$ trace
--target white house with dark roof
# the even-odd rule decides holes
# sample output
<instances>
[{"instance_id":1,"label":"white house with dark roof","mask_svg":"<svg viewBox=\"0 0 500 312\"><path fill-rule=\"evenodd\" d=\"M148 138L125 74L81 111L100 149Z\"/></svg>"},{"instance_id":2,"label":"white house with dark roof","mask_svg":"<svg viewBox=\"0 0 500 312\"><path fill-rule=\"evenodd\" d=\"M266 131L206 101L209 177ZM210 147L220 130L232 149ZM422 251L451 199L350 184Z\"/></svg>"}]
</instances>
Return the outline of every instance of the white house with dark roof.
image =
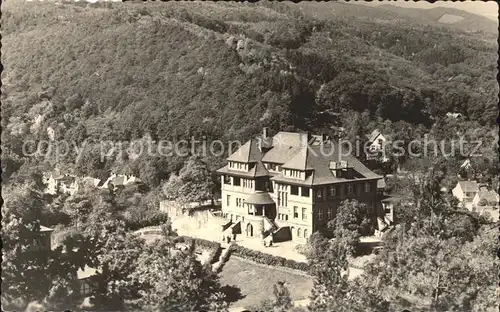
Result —
<instances>
[{"instance_id":1,"label":"white house with dark roof","mask_svg":"<svg viewBox=\"0 0 500 312\"><path fill-rule=\"evenodd\" d=\"M368 213L376 225L377 214L376 208L377 194L377 183L382 177L374 173L352 155L342 155L337 145L323 135L310 135L303 133L280 132L270 138L265 128L262 135L247 142L228 158L228 164L217 171L221 176L222 214L234 223L240 222L243 234L254 237L273 235L277 239L305 240L314 232L326 230L327 223L335 217L336 209L342 200L350 198L365 202L369 209Z\"/></svg>"},{"instance_id":2,"label":"white house with dark roof","mask_svg":"<svg viewBox=\"0 0 500 312\"><path fill-rule=\"evenodd\" d=\"M471 203L476 195L479 191L479 186L477 182L478 181L459 181L456 186L452 189L452 194L462 203Z\"/></svg>"}]
</instances>

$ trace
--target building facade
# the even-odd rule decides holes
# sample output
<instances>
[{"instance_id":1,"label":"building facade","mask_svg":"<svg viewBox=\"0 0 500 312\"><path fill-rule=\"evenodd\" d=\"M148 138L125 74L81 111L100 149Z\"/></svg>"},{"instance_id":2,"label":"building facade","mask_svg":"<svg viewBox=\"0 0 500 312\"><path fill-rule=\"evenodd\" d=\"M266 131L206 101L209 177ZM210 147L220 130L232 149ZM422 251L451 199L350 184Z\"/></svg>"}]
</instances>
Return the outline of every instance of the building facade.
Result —
<instances>
[{"instance_id":1,"label":"building facade","mask_svg":"<svg viewBox=\"0 0 500 312\"><path fill-rule=\"evenodd\" d=\"M249 140L227 159L228 164L217 171L221 175L222 215L234 223L239 222L242 234L251 237L266 237L271 234L275 240L305 240L315 231L326 231L328 221L335 219L337 208L344 199L355 199L366 204L368 208L367 214L376 226L378 216L383 212L377 210L377 181L383 177L374 173L353 156L347 154L325 136L300 133L280 132L270 138L265 128L263 132L258 138Z\"/></svg>"}]
</instances>

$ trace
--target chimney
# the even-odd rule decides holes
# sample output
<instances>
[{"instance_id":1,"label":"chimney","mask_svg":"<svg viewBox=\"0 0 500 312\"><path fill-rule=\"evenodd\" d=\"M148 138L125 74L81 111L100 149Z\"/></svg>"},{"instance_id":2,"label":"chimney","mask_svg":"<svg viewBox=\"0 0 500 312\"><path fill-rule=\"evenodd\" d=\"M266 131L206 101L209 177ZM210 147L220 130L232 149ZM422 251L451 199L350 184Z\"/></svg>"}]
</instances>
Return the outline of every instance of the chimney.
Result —
<instances>
[{"instance_id":1,"label":"chimney","mask_svg":"<svg viewBox=\"0 0 500 312\"><path fill-rule=\"evenodd\" d=\"M267 137L267 133L268 135L267 130L268 130L267 127L263 127L262 132L262 136L265 140Z\"/></svg>"},{"instance_id":2,"label":"chimney","mask_svg":"<svg viewBox=\"0 0 500 312\"><path fill-rule=\"evenodd\" d=\"M300 135L301 147L307 147L309 145L309 141L310 137L308 132L304 133L301 133Z\"/></svg>"}]
</instances>

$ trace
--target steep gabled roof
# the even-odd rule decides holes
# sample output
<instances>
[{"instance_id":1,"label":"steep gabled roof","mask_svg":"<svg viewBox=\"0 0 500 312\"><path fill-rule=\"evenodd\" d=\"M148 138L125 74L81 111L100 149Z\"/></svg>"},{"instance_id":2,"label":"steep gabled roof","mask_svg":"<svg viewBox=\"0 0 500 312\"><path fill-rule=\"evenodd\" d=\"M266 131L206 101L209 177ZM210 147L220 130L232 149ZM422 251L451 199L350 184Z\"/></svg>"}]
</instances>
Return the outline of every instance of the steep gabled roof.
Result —
<instances>
[{"instance_id":1,"label":"steep gabled roof","mask_svg":"<svg viewBox=\"0 0 500 312\"><path fill-rule=\"evenodd\" d=\"M367 135L368 141L370 142L374 142L374 140L382 133L377 129L376 129L372 131L370 135Z\"/></svg>"},{"instance_id":2,"label":"steep gabled roof","mask_svg":"<svg viewBox=\"0 0 500 312\"><path fill-rule=\"evenodd\" d=\"M466 192L478 192L479 190L479 186L477 182L475 181L459 181L458 183L463 191Z\"/></svg>"},{"instance_id":3,"label":"steep gabled roof","mask_svg":"<svg viewBox=\"0 0 500 312\"><path fill-rule=\"evenodd\" d=\"M308 148L304 147L295 154L289 161L285 163L282 167L288 169L292 169L304 171L307 170L312 170L313 168L308 162Z\"/></svg>"},{"instance_id":4,"label":"steep gabled roof","mask_svg":"<svg viewBox=\"0 0 500 312\"><path fill-rule=\"evenodd\" d=\"M257 140L255 139L251 139L238 149L238 150L228 157L227 161L244 162L242 163L256 162L260 160L262 155L259 149Z\"/></svg>"}]
</instances>

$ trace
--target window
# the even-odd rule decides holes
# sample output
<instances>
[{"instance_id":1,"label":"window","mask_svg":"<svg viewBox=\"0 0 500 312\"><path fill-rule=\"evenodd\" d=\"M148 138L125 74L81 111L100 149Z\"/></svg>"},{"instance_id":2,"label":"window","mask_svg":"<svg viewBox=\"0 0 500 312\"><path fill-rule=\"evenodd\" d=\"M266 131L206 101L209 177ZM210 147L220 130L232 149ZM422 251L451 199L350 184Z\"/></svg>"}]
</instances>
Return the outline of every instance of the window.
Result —
<instances>
[{"instance_id":1,"label":"window","mask_svg":"<svg viewBox=\"0 0 500 312\"><path fill-rule=\"evenodd\" d=\"M302 233L302 232L301 228L298 228L297 231L297 237L301 237Z\"/></svg>"},{"instance_id":2,"label":"window","mask_svg":"<svg viewBox=\"0 0 500 312\"><path fill-rule=\"evenodd\" d=\"M365 192L370 192L370 183L369 182L365 182Z\"/></svg>"},{"instance_id":3,"label":"window","mask_svg":"<svg viewBox=\"0 0 500 312\"><path fill-rule=\"evenodd\" d=\"M352 184L348 183L350 184L347 184L347 192L348 194L352 194L353 190L353 188Z\"/></svg>"},{"instance_id":4,"label":"window","mask_svg":"<svg viewBox=\"0 0 500 312\"><path fill-rule=\"evenodd\" d=\"M298 207L296 206L293 207L294 218L297 219L298 217Z\"/></svg>"},{"instance_id":5,"label":"window","mask_svg":"<svg viewBox=\"0 0 500 312\"><path fill-rule=\"evenodd\" d=\"M307 229L304 229L304 238L307 238L308 237L308 233Z\"/></svg>"},{"instance_id":6,"label":"window","mask_svg":"<svg viewBox=\"0 0 500 312\"><path fill-rule=\"evenodd\" d=\"M323 220L323 212L321 208L319 211L318 209L318 220Z\"/></svg>"},{"instance_id":7,"label":"window","mask_svg":"<svg viewBox=\"0 0 500 312\"><path fill-rule=\"evenodd\" d=\"M239 207L243 207L245 200L241 198L236 198L236 206Z\"/></svg>"},{"instance_id":8,"label":"window","mask_svg":"<svg viewBox=\"0 0 500 312\"><path fill-rule=\"evenodd\" d=\"M241 178L237 177L233 177L233 185L236 186L240 186L241 184Z\"/></svg>"},{"instance_id":9,"label":"window","mask_svg":"<svg viewBox=\"0 0 500 312\"><path fill-rule=\"evenodd\" d=\"M329 188L329 195L332 197L336 196L336 187L333 185L332 184Z\"/></svg>"},{"instance_id":10,"label":"window","mask_svg":"<svg viewBox=\"0 0 500 312\"><path fill-rule=\"evenodd\" d=\"M90 285L85 281L81 281L81 286L80 291L81 295L86 295L90 293Z\"/></svg>"},{"instance_id":11,"label":"window","mask_svg":"<svg viewBox=\"0 0 500 312\"><path fill-rule=\"evenodd\" d=\"M330 220L332 219L333 215L333 208L329 207L327 211L327 219Z\"/></svg>"},{"instance_id":12,"label":"window","mask_svg":"<svg viewBox=\"0 0 500 312\"><path fill-rule=\"evenodd\" d=\"M323 194L322 193L322 189L317 189L316 191L315 189L316 197L317 199L321 199Z\"/></svg>"},{"instance_id":13,"label":"window","mask_svg":"<svg viewBox=\"0 0 500 312\"><path fill-rule=\"evenodd\" d=\"M283 216L285 217L285 221L288 221L288 215L286 214Z\"/></svg>"},{"instance_id":14,"label":"window","mask_svg":"<svg viewBox=\"0 0 500 312\"><path fill-rule=\"evenodd\" d=\"M278 206L285 207L287 206L287 192L281 191L279 192L278 193Z\"/></svg>"},{"instance_id":15,"label":"window","mask_svg":"<svg viewBox=\"0 0 500 312\"><path fill-rule=\"evenodd\" d=\"M307 217L306 208L302 208L302 220L307 220Z\"/></svg>"},{"instance_id":16,"label":"window","mask_svg":"<svg viewBox=\"0 0 500 312\"><path fill-rule=\"evenodd\" d=\"M391 209L389 208L385 208L384 210L386 214L390 214L391 213Z\"/></svg>"},{"instance_id":17,"label":"window","mask_svg":"<svg viewBox=\"0 0 500 312\"><path fill-rule=\"evenodd\" d=\"M247 179L243 179L243 187L246 188L253 188L253 180Z\"/></svg>"},{"instance_id":18,"label":"window","mask_svg":"<svg viewBox=\"0 0 500 312\"><path fill-rule=\"evenodd\" d=\"M292 185L291 188L291 194L294 195L299 195L299 190L298 186L296 186Z\"/></svg>"},{"instance_id":19,"label":"window","mask_svg":"<svg viewBox=\"0 0 500 312\"><path fill-rule=\"evenodd\" d=\"M227 197L226 206L230 206L231 195L227 195Z\"/></svg>"},{"instance_id":20,"label":"window","mask_svg":"<svg viewBox=\"0 0 500 312\"><path fill-rule=\"evenodd\" d=\"M276 164L271 163L267 165L270 166L268 168L273 171L276 171L277 167L276 169Z\"/></svg>"},{"instance_id":21,"label":"window","mask_svg":"<svg viewBox=\"0 0 500 312\"><path fill-rule=\"evenodd\" d=\"M307 187L301 187L301 195L304 197L309 197L309 188Z\"/></svg>"},{"instance_id":22,"label":"window","mask_svg":"<svg viewBox=\"0 0 500 312\"><path fill-rule=\"evenodd\" d=\"M236 215L235 220L238 221L240 216L238 215Z\"/></svg>"},{"instance_id":23,"label":"window","mask_svg":"<svg viewBox=\"0 0 500 312\"><path fill-rule=\"evenodd\" d=\"M224 184L231 184L231 180L230 176L224 175Z\"/></svg>"}]
</instances>

